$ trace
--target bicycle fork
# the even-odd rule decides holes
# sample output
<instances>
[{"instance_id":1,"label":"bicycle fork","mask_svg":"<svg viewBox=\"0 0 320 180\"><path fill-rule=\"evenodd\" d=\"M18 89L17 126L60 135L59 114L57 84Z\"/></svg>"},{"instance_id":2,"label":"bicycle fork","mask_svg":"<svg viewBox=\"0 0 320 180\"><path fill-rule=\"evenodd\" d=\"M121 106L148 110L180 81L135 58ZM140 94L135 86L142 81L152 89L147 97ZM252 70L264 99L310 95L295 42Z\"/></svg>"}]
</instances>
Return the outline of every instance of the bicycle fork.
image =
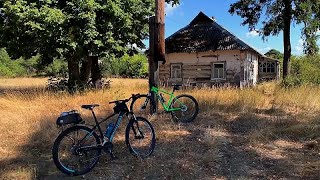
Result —
<instances>
[{"instance_id":1,"label":"bicycle fork","mask_svg":"<svg viewBox=\"0 0 320 180\"><path fill-rule=\"evenodd\" d=\"M131 112L129 113L128 114L128 119L130 119L130 121L133 121L132 124L131 128L134 133L135 137L135 139L140 139L144 138L142 131L140 129L139 124L135 115L133 115L135 114ZM139 137L137 134L137 129L140 135ZM136 124L136 129L135 127Z\"/></svg>"},{"instance_id":2,"label":"bicycle fork","mask_svg":"<svg viewBox=\"0 0 320 180\"><path fill-rule=\"evenodd\" d=\"M156 107L155 99L153 97L151 92L149 92L146 99L145 104L144 102L143 106L145 110L149 102L150 103L151 103L150 109L150 113L151 115L156 112L155 105Z\"/></svg>"}]
</instances>

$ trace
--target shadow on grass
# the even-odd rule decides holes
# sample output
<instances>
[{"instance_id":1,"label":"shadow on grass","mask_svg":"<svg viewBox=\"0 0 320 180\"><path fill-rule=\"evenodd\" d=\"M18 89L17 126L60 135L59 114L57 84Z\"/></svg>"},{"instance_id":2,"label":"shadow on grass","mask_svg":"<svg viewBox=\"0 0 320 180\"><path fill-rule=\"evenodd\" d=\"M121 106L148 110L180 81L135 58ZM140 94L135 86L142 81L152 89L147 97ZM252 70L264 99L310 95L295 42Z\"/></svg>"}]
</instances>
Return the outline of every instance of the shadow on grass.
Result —
<instances>
[{"instance_id":1,"label":"shadow on grass","mask_svg":"<svg viewBox=\"0 0 320 180\"><path fill-rule=\"evenodd\" d=\"M156 148L154 154L149 158L142 160L132 156L125 145L123 138L126 123L124 121L118 132L120 137L115 141L114 150L119 159L115 160L110 160L108 155L103 156L95 168L85 176L77 178L94 179L219 179L278 179L282 178L295 179L319 179L320 157L316 153L316 149L308 149L303 146L299 148L278 145L275 141L291 141L302 144L306 141L319 138L319 123L318 118L308 121L301 121L297 118L288 115L279 117L263 116L259 114L238 113L232 116L218 112L207 115L200 115L193 123L185 124L174 124L168 117L160 116L157 120L152 120L157 136ZM31 178L40 179L64 179L69 178L57 170L52 161L51 150L53 142L58 132L55 128L54 120L41 120L41 129L33 133L28 142L20 147L18 157L5 160L0 165L0 178L13 179L17 176L8 175L24 169L29 172ZM280 152L279 156L271 154Z\"/></svg>"},{"instance_id":2,"label":"shadow on grass","mask_svg":"<svg viewBox=\"0 0 320 180\"><path fill-rule=\"evenodd\" d=\"M250 157L249 161L238 162L239 167L244 167L249 166L246 172L253 172L258 174L255 178L269 178L310 179L318 179L320 175L320 158L319 154L320 150L320 141L315 141L320 139L320 115L312 118L302 115L293 116L293 115L281 113L277 115L263 114L241 114L236 118L227 123L226 128L230 134L234 134L233 144L236 149L230 150L233 147L227 148L227 152L234 153L234 159L244 159L241 156ZM228 163L233 165L237 163Z\"/></svg>"}]
</instances>

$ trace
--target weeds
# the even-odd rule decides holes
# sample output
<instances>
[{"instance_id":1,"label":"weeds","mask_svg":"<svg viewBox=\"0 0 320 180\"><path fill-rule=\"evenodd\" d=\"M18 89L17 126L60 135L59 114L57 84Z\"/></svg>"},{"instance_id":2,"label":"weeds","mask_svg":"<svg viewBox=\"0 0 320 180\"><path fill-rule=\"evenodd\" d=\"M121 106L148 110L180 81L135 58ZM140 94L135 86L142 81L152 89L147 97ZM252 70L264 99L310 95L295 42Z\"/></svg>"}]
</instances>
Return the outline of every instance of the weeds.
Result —
<instances>
[{"instance_id":1,"label":"weeds","mask_svg":"<svg viewBox=\"0 0 320 180\"><path fill-rule=\"evenodd\" d=\"M121 158L111 164L106 158L86 177L90 179L111 177L112 178L155 179L188 179L197 178L201 179L230 178L240 179L245 178L259 179L264 177L268 179L287 178L316 178L320 169L319 149L320 127L319 121L320 115L320 87L306 86L294 88L283 88L276 83L265 83L253 88L244 89L226 88L214 88L190 89L176 92L190 94L198 100L201 112L195 122L187 125L172 123L166 115L160 115L156 118L150 119L154 126L157 136L157 143L154 156L144 161L139 161L129 155L123 141L123 127L119 130L120 134L116 138L117 153ZM67 93L54 93L45 91L46 79L0 79L0 137L0 179L57 179L66 178L54 166L51 159L51 152L52 143L58 132L55 126L55 121L61 112L74 109L79 111L87 124L92 124L90 111L81 110L80 105L85 104L96 103L102 105L96 110L98 117L105 117L112 109L108 102L114 100L128 97L135 93L144 93L148 91L147 80L135 79L112 79L111 88L106 90L97 90L71 95Z\"/></svg>"}]
</instances>

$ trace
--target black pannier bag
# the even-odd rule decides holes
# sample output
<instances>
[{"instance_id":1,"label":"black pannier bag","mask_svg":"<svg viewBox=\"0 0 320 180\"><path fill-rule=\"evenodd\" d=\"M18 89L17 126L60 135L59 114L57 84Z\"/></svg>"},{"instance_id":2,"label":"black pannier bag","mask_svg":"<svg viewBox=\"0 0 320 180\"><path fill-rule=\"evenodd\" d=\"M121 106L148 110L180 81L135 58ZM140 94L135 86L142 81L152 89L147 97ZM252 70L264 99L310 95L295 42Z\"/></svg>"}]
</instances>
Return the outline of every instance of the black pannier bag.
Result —
<instances>
[{"instance_id":1,"label":"black pannier bag","mask_svg":"<svg viewBox=\"0 0 320 180\"><path fill-rule=\"evenodd\" d=\"M61 113L60 117L57 119L56 124L59 126L70 124L78 124L82 122L83 120L78 112L79 111L73 110L72 111L66 112Z\"/></svg>"}]
</instances>

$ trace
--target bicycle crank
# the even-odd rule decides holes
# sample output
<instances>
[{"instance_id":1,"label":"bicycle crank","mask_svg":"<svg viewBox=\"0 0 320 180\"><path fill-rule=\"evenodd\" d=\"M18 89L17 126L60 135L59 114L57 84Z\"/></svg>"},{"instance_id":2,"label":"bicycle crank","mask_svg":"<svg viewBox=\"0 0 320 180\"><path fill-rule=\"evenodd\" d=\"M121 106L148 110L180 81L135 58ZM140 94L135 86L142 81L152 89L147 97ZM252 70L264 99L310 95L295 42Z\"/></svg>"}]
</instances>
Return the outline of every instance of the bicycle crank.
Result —
<instances>
[{"instance_id":1,"label":"bicycle crank","mask_svg":"<svg viewBox=\"0 0 320 180\"><path fill-rule=\"evenodd\" d=\"M113 153L113 144L110 142L105 142L103 145L103 149L105 152L110 154L111 159L117 159L117 158Z\"/></svg>"}]
</instances>

